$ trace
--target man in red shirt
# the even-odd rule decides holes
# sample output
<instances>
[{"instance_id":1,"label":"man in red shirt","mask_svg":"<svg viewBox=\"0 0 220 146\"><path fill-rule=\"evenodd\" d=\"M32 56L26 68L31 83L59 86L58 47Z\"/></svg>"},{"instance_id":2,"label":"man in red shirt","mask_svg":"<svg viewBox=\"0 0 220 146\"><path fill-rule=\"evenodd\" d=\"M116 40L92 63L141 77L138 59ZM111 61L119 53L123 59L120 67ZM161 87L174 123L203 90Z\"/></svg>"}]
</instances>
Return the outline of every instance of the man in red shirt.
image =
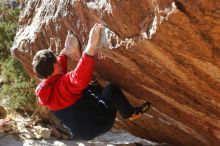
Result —
<instances>
[{"instance_id":1,"label":"man in red shirt","mask_svg":"<svg viewBox=\"0 0 220 146\"><path fill-rule=\"evenodd\" d=\"M147 102L141 106L136 108L132 107L120 89L116 86L112 84L107 85L102 91L95 87L89 85L90 81L91 81L95 62L94 58L96 47L99 41L102 25L96 23L92 29L91 29L87 46L82 55L75 69L67 73L67 55L77 57L76 52L78 45L72 44L73 48L65 47L57 58L52 51L46 49L37 52L33 59L33 69L39 77L43 79L41 83L37 87L35 92L38 98L39 104L47 106L49 110L53 112L64 125L69 128L70 132L79 138L88 140L94 138L100 134L106 132L112 128L115 120L117 110L121 114L124 119L134 119L139 118L141 114L149 109L149 103ZM66 43L68 45L68 39Z\"/></svg>"}]
</instances>

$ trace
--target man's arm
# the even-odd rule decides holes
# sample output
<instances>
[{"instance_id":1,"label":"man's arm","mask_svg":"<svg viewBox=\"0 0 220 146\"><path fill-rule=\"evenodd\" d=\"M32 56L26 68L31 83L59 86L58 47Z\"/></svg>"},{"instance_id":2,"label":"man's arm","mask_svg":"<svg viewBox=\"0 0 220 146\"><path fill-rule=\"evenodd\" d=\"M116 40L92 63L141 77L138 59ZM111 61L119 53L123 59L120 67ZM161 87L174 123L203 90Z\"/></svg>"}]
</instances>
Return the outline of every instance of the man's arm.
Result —
<instances>
[{"instance_id":1,"label":"man's arm","mask_svg":"<svg viewBox=\"0 0 220 146\"><path fill-rule=\"evenodd\" d=\"M93 56L95 55L96 47L99 41L101 28L102 28L102 25L96 23L90 31L88 43L86 48L82 55L82 56L76 68L72 71L66 74L62 80L61 84L62 84L61 86L67 90L76 94L80 94L88 85L92 78L93 70L95 61Z\"/></svg>"},{"instance_id":2,"label":"man's arm","mask_svg":"<svg viewBox=\"0 0 220 146\"><path fill-rule=\"evenodd\" d=\"M61 64L62 68L62 72L65 73L67 73L67 58L66 54L64 54L63 55L62 50L60 54L57 58L57 61Z\"/></svg>"},{"instance_id":3,"label":"man's arm","mask_svg":"<svg viewBox=\"0 0 220 146\"><path fill-rule=\"evenodd\" d=\"M78 62L81 56L79 45L78 39L74 34L69 31L67 37L66 35L65 46L63 50L62 50L57 58L58 62L61 64L63 71L63 73L67 73L67 56L68 56L73 59L73 60Z\"/></svg>"},{"instance_id":4,"label":"man's arm","mask_svg":"<svg viewBox=\"0 0 220 146\"><path fill-rule=\"evenodd\" d=\"M100 34L102 26L103 25L99 24L96 23L90 31L88 43L86 48L84 52L88 55L90 56L94 56L95 54L96 47L98 43L100 38Z\"/></svg>"}]
</instances>

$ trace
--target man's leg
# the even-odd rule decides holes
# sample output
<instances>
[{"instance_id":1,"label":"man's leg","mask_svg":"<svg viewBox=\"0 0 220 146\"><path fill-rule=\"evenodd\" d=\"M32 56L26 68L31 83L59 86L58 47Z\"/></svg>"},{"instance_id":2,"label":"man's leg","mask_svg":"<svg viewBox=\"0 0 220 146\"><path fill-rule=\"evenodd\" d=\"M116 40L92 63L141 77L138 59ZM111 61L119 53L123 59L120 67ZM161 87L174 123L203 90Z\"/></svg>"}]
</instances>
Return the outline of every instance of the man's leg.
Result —
<instances>
[{"instance_id":1,"label":"man's leg","mask_svg":"<svg viewBox=\"0 0 220 146\"><path fill-rule=\"evenodd\" d=\"M111 109L117 109L124 119L128 119L130 117L134 114L135 110L131 105L122 92L120 88L115 85L111 84L108 84L104 89L101 98L108 106Z\"/></svg>"}]
</instances>

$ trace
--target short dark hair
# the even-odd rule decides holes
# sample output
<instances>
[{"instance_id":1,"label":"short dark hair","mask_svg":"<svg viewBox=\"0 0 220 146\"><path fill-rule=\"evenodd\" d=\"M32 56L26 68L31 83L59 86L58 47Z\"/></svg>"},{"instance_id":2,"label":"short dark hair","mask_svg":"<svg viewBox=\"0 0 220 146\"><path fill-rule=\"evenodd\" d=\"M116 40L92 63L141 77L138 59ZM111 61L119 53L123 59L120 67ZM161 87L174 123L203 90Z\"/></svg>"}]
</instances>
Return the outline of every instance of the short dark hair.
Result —
<instances>
[{"instance_id":1,"label":"short dark hair","mask_svg":"<svg viewBox=\"0 0 220 146\"><path fill-rule=\"evenodd\" d=\"M50 50L46 49L42 50L41 50L36 53L33 59L32 66L33 66L33 70L37 73L38 77L45 79L46 78L52 74L54 70L54 63L56 63L57 62L55 54Z\"/></svg>"}]
</instances>

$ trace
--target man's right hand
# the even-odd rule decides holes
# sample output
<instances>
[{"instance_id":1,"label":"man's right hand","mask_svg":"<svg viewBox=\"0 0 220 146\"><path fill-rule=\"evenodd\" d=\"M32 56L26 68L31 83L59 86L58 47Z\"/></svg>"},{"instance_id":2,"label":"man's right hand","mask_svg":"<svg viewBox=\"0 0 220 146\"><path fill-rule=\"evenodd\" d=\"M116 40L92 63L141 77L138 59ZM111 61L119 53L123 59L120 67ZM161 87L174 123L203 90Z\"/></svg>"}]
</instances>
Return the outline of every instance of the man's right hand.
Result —
<instances>
[{"instance_id":1,"label":"man's right hand","mask_svg":"<svg viewBox=\"0 0 220 146\"><path fill-rule=\"evenodd\" d=\"M100 24L96 23L90 31L88 43L85 51L88 55L94 56L96 47L98 45L100 38L100 33L102 28L102 24Z\"/></svg>"},{"instance_id":2,"label":"man's right hand","mask_svg":"<svg viewBox=\"0 0 220 146\"><path fill-rule=\"evenodd\" d=\"M69 32L68 33L68 34L65 41L65 47L61 52L61 54L64 54L68 56L74 60L75 61L79 61L79 60L81 57L80 49L79 47L79 43L77 37L73 34Z\"/></svg>"}]
</instances>

